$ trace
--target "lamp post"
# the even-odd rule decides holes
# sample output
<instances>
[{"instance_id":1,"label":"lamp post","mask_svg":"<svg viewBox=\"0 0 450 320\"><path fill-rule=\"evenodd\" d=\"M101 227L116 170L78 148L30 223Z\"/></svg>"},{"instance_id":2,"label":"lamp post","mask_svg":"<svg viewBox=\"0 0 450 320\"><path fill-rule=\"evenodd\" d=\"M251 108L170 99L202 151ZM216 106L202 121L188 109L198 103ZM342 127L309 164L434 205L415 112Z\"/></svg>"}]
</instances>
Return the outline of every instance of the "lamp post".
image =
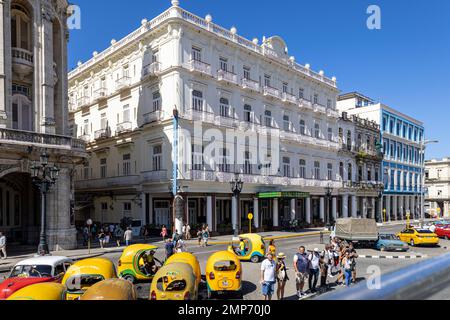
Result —
<instances>
[{"instance_id":1,"label":"lamp post","mask_svg":"<svg viewBox=\"0 0 450 320\"><path fill-rule=\"evenodd\" d=\"M47 212L46 208L47 204L47 194L52 186L56 183L59 175L59 169L55 166L49 165L49 156L45 151L40 157L40 162L38 163L34 162L30 168L33 183L38 187L41 193L41 220L40 239L38 247L38 255L44 256L49 254L49 251L46 234L46 220Z\"/></svg>"},{"instance_id":2,"label":"lamp post","mask_svg":"<svg viewBox=\"0 0 450 320\"><path fill-rule=\"evenodd\" d=\"M330 229L330 223L331 221L330 216L331 218L330 211L330 199L332 195L333 189L331 186L331 182L330 184L328 184L326 188L325 187L327 202L327 208L326 221L326 225L328 229L329 231Z\"/></svg>"},{"instance_id":3,"label":"lamp post","mask_svg":"<svg viewBox=\"0 0 450 320\"><path fill-rule=\"evenodd\" d=\"M383 202L381 201L381 205L378 211L377 212L377 217L378 215L377 222L384 222L383 219L384 218L379 216L379 214L381 214L381 213L383 206ZM380 188L378 192L378 201L380 206L380 201L381 199L382 201L383 194L383 190Z\"/></svg>"},{"instance_id":4,"label":"lamp post","mask_svg":"<svg viewBox=\"0 0 450 320\"><path fill-rule=\"evenodd\" d=\"M233 196L233 208L232 217L233 233L234 237L238 237L239 230L238 229L237 212L238 214L238 202L239 196L242 191L244 183L243 182L239 177L237 173L236 172L234 180L231 181L230 184Z\"/></svg>"}]
</instances>

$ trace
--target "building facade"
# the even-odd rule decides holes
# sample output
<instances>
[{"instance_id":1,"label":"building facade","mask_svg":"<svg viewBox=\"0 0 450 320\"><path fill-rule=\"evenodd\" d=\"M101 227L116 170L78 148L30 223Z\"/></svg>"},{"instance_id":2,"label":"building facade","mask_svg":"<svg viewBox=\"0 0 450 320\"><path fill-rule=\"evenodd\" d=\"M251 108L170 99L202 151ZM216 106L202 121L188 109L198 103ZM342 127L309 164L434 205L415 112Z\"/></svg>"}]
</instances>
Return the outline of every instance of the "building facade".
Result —
<instances>
[{"instance_id":1,"label":"building facade","mask_svg":"<svg viewBox=\"0 0 450 320\"><path fill-rule=\"evenodd\" d=\"M75 219L73 210L74 200L73 171L86 155L84 142L71 137L69 133L67 95L67 49L68 31L66 25L68 3L64 0L55 1L41 0L12 1L7 0L0 3L0 163L0 230L7 234L9 244L20 243L37 244L40 224L41 200L40 192L32 182L30 171L31 164L35 161L39 161L40 155L45 152L49 155L51 164L55 164L60 170L59 178L47 197L47 235L50 249L70 249L76 247Z\"/></svg>"},{"instance_id":2,"label":"building facade","mask_svg":"<svg viewBox=\"0 0 450 320\"><path fill-rule=\"evenodd\" d=\"M450 158L444 158L439 160L435 159L425 162L425 180L427 191L425 200L427 203L428 215L431 217L441 217L450 218Z\"/></svg>"},{"instance_id":3,"label":"building facade","mask_svg":"<svg viewBox=\"0 0 450 320\"><path fill-rule=\"evenodd\" d=\"M112 40L110 47L100 53L94 52L92 58L69 73L70 116L73 135L87 141L90 155L89 163L77 169L77 220L82 224L88 217L102 223L116 223L125 217L136 219L136 225L173 226L172 187L175 178L185 202L183 221L194 227L206 222L214 232L226 233L231 231L234 218L242 230L248 226L247 213L254 213L253 225L258 229L286 227L294 220L304 225L322 225L340 216L357 216L358 192L344 184L339 168L341 161L356 163L354 154L339 154L341 147L338 134L339 112L335 109L338 92L335 78L326 78L323 71L313 72L309 65L301 65L288 55L286 43L279 37L248 40L238 35L236 28L225 29L213 23L210 15L202 18L180 8L177 0L172 2L172 6L156 18L142 21L141 27L120 41ZM230 183L237 175L245 183L234 211ZM346 180L357 181L357 169L346 175ZM365 178L376 179L373 174Z\"/></svg>"},{"instance_id":4,"label":"building facade","mask_svg":"<svg viewBox=\"0 0 450 320\"><path fill-rule=\"evenodd\" d=\"M351 115L357 115L377 123L381 128L380 141L384 155L382 167L383 181L385 187L383 199L383 209L387 211L383 220L400 220L405 219L408 211L412 217L417 219L422 217L422 212L424 185L424 126L421 122L381 103L376 103L371 99L358 93L351 93L340 96L337 103L338 109Z\"/></svg>"}]
</instances>

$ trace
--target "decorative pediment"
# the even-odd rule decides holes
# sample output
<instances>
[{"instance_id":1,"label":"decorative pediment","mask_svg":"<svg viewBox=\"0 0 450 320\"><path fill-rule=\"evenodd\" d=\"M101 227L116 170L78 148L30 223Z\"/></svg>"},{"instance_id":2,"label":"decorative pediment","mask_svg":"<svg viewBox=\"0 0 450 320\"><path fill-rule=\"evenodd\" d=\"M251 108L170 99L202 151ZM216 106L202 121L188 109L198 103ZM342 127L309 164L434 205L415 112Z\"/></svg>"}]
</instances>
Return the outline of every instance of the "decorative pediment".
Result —
<instances>
[{"instance_id":1,"label":"decorative pediment","mask_svg":"<svg viewBox=\"0 0 450 320\"><path fill-rule=\"evenodd\" d=\"M287 56L288 54L288 50L287 46L285 42L281 37L277 36L274 36L263 40L263 47L267 47L271 49L275 52L276 52L278 56L282 57L283 56Z\"/></svg>"}]
</instances>

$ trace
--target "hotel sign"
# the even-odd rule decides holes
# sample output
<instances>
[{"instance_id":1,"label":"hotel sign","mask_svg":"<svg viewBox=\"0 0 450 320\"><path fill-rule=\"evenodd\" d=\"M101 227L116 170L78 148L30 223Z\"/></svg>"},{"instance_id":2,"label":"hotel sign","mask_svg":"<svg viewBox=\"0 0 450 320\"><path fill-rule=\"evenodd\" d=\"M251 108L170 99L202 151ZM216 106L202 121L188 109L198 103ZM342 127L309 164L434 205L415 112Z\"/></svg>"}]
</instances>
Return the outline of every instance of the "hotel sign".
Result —
<instances>
[{"instance_id":1,"label":"hotel sign","mask_svg":"<svg viewBox=\"0 0 450 320\"><path fill-rule=\"evenodd\" d=\"M306 198L310 197L310 194L306 192L266 192L264 193L259 193L257 197L260 199L280 198Z\"/></svg>"}]
</instances>

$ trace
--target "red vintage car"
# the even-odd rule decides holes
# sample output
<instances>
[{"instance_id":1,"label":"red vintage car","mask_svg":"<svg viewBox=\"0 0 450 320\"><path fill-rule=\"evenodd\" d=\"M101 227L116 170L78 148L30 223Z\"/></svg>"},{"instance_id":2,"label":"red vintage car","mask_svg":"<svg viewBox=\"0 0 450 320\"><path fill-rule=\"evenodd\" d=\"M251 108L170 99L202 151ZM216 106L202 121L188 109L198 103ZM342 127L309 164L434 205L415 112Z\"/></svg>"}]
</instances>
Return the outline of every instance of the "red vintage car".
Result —
<instances>
[{"instance_id":1,"label":"red vintage car","mask_svg":"<svg viewBox=\"0 0 450 320\"><path fill-rule=\"evenodd\" d=\"M447 240L449 240L450 238L450 225L436 225L435 233L438 237L443 238L444 238Z\"/></svg>"},{"instance_id":2,"label":"red vintage car","mask_svg":"<svg viewBox=\"0 0 450 320\"><path fill-rule=\"evenodd\" d=\"M45 257L37 257L21 261L14 266L8 278L3 281L0 285L0 300L5 300L13 293L27 286L34 284L46 282L61 282L62 278L66 271L73 262L72 260L66 257L47 256Z\"/></svg>"}]
</instances>

